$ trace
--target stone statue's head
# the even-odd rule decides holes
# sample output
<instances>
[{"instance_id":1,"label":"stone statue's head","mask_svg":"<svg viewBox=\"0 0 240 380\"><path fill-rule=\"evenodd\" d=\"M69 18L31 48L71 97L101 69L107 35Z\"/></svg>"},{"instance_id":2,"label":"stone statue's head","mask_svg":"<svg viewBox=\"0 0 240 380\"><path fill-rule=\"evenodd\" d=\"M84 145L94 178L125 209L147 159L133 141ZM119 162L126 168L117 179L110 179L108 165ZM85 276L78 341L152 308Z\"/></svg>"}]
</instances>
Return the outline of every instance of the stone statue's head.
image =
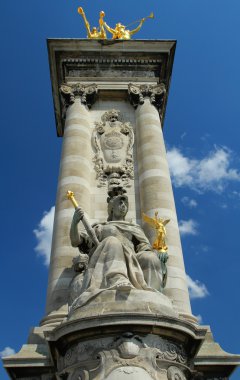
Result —
<instances>
[{"instance_id":1,"label":"stone statue's head","mask_svg":"<svg viewBox=\"0 0 240 380\"><path fill-rule=\"evenodd\" d=\"M119 195L116 195L109 198L108 199L108 221L119 220L125 220L125 217L128 211L129 206L128 199L127 195L123 194Z\"/></svg>"}]
</instances>

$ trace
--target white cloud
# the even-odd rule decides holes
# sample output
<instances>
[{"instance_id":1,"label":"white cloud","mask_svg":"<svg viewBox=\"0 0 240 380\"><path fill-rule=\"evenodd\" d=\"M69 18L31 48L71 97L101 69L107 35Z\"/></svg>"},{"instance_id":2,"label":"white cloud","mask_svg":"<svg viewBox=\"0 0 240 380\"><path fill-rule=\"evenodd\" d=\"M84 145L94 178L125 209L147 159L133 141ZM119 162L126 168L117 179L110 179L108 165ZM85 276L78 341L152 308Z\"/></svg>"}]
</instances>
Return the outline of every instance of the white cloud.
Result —
<instances>
[{"instance_id":1,"label":"white cloud","mask_svg":"<svg viewBox=\"0 0 240 380\"><path fill-rule=\"evenodd\" d=\"M187 279L187 283L189 291L190 299L203 298L210 294L209 293L205 285L206 284L204 284L197 280L194 281L190 276L186 275Z\"/></svg>"},{"instance_id":2,"label":"white cloud","mask_svg":"<svg viewBox=\"0 0 240 380\"><path fill-rule=\"evenodd\" d=\"M234 191L232 192L233 196L240 198L240 192L238 191Z\"/></svg>"},{"instance_id":3,"label":"white cloud","mask_svg":"<svg viewBox=\"0 0 240 380\"><path fill-rule=\"evenodd\" d=\"M44 212L43 216L41 220L38 225L37 229L33 231L37 239L38 243L36 247L35 246L35 251L41 256L44 258L44 263L45 265L49 265L50 260L51 246L52 236L55 207L51 207L51 208L48 212Z\"/></svg>"},{"instance_id":4,"label":"white cloud","mask_svg":"<svg viewBox=\"0 0 240 380\"><path fill-rule=\"evenodd\" d=\"M210 248L210 247L206 245L201 245L203 246L200 246L201 251L205 253L208 252L209 252Z\"/></svg>"},{"instance_id":5,"label":"white cloud","mask_svg":"<svg viewBox=\"0 0 240 380\"><path fill-rule=\"evenodd\" d=\"M180 220L179 223L179 229L182 236L185 235L197 235L198 233L197 229L198 225L197 222L191 219L187 220Z\"/></svg>"},{"instance_id":6,"label":"white cloud","mask_svg":"<svg viewBox=\"0 0 240 380\"><path fill-rule=\"evenodd\" d=\"M222 192L230 180L231 181L240 181L240 174L238 170L230 167L232 159L232 152L226 147L217 148L217 147L202 159L194 159L186 156L177 148L174 147L167 152L167 154L170 170L172 176L173 184L177 187L187 186L196 191L201 192L209 190L216 192Z\"/></svg>"},{"instance_id":7,"label":"white cloud","mask_svg":"<svg viewBox=\"0 0 240 380\"><path fill-rule=\"evenodd\" d=\"M228 205L224 203L219 206L223 209L227 209L228 207Z\"/></svg>"},{"instance_id":8,"label":"white cloud","mask_svg":"<svg viewBox=\"0 0 240 380\"><path fill-rule=\"evenodd\" d=\"M10 347L6 346L8 347L6 347L1 351L0 352L0 357L3 358L7 356L13 355L15 354L15 350Z\"/></svg>"},{"instance_id":9,"label":"white cloud","mask_svg":"<svg viewBox=\"0 0 240 380\"><path fill-rule=\"evenodd\" d=\"M202 316L200 314L196 316L197 319L199 324L201 324L203 321Z\"/></svg>"},{"instance_id":10,"label":"white cloud","mask_svg":"<svg viewBox=\"0 0 240 380\"><path fill-rule=\"evenodd\" d=\"M186 196L181 199L181 200L184 205L190 208L194 208L197 207L198 204L196 200L194 199L189 198L189 197Z\"/></svg>"}]
</instances>

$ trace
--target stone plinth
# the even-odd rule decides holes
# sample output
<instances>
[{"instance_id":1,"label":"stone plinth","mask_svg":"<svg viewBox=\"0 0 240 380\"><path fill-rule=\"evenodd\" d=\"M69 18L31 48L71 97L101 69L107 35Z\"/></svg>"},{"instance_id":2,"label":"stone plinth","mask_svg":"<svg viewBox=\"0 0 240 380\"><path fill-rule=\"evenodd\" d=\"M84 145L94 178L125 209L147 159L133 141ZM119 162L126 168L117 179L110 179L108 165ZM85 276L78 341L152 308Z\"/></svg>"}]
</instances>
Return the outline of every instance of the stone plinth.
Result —
<instances>
[{"instance_id":1,"label":"stone plinth","mask_svg":"<svg viewBox=\"0 0 240 380\"><path fill-rule=\"evenodd\" d=\"M46 333L46 337L49 343L52 356L60 376L73 380L82 379L110 379L114 380L127 378L132 380L136 379L173 380L177 378L183 380L192 378L191 362L203 340L206 332L206 328L195 325L178 318L149 313L121 313L112 311L112 313L67 321L50 333Z\"/></svg>"}]
</instances>

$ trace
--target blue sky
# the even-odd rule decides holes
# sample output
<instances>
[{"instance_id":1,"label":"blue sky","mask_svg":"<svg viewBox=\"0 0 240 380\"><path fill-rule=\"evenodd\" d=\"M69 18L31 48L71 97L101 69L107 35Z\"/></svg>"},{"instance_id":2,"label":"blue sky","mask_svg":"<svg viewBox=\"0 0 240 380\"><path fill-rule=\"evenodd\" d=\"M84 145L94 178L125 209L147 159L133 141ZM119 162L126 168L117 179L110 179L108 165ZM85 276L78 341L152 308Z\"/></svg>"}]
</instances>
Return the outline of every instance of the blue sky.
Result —
<instances>
[{"instance_id":1,"label":"blue sky","mask_svg":"<svg viewBox=\"0 0 240 380\"><path fill-rule=\"evenodd\" d=\"M107 23L112 25L119 21L127 24L154 12L156 19L148 21L136 36L140 39L174 39L178 40L164 130L173 182L177 209L182 235L182 240L186 269L188 276L194 314L202 317L202 324L210 324L215 338L226 352L240 353L240 332L238 327L240 318L239 296L240 282L239 222L240 200L240 160L239 143L240 137L239 122L240 118L239 95L240 74L239 67L240 56L239 27L240 0L136 0L116 2L106 0L98 1L53 0L47 1L25 0L20 2L6 1L1 3L0 13L1 63L1 148L0 152L1 172L1 253L0 282L2 311L0 315L0 353L8 347L17 352L27 338L30 327L38 325L44 313L48 272L45 264L51 235L51 221L55 199L61 146L61 139L56 137L46 42L46 38L80 38L86 35L81 18L77 12L77 6L83 6L91 24L97 24L99 10L105 10ZM1 367L0 378L4 380L7 376ZM233 375L232 380L239 378L240 370Z\"/></svg>"}]
</instances>

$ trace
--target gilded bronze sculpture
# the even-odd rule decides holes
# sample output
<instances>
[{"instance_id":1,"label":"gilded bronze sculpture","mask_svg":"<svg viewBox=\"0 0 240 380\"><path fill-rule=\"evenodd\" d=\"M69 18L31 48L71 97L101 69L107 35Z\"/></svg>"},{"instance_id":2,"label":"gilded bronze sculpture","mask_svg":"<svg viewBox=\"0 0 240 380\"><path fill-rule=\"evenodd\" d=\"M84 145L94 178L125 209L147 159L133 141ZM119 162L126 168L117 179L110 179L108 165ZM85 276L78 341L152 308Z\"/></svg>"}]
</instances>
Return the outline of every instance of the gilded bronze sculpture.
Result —
<instances>
[{"instance_id":1,"label":"gilded bronze sculpture","mask_svg":"<svg viewBox=\"0 0 240 380\"><path fill-rule=\"evenodd\" d=\"M158 218L158 213L156 210L155 214L155 218L152 218L143 213L143 220L156 230L156 236L154 241L152 245L152 248L158 251L159 255L159 258L162 264L161 266L162 268L162 287L165 287L167 279L167 268L166 264L168 259L168 252L167 254L168 247L166 244L166 227L165 229L166 224L170 222L170 218L165 220L161 218Z\"/></svg>"},{"instance_id":2,"label":"gilded bronze sculpture","mask_svg":"<svg viewBox=\"0 0 240 380\"><path fill-rule=\"evenodd\" d=\"M104 26L107 30L109 32L112 34L112 39L122 39L127 40L131 39L131 36L136 33L140 30L145 20L145 18L143 18L137 28L134 29L130 31L131 30L126 29L126 26L122 25L124 24L118 23L116 24L115 28L111 28L111 27L107 25L107 23L102 20L101 21Z\"/></svg>"},{"instance_id":3,"label":"gilded bronze sculpture","mask_svg":"<svg viewBox=\"0 0 240 380\"><path fill-rule=\"evenodd\" d=\"M140 30L143 24L146 20L148 18L154 18L154 14L152 13L148 16L132 23L128 25L128 26L137 22L139 22L139 24L136 28L132 30L126 29L128 27L119 22L115 26L115 28L111 28L103 19L105 15L104 11L101 11L100 14L99 23L99 27L93 27L91 31L89 22L87 20L86 16L82 7L78 7L78 13L82 16L87 30L87 38L92 39L106 39L107 37L106 30L110 33L112 34L112 39L116 40L117 39L129 40L132 36Z\"/></svg>"},{"instance_id":4,"label":"gilded bronze sculpture","mask_svg":"<svg viewBox=\"0 0 240 380\"><path fill-rule=\"evenodd\" d=\"M156 231L156 238L152 246L155 249L160 252L165 252L169 249L168 248L166 244L166 232L165 225L170 222L170 218L165 220L161 218L158 218L158 212L155 212L155 218L152 218L143 213L143 220L153 227Z\"/></svg>"},{"instance_id":5,"label":"gilded bronze sculpture","mask_svg":"<svg viewBox=\"0 0 240 380\"><path fill-rule=\"evenodd\" d=\"M99 20L100 24L103 24L104 26L107 30L109 32L112 34L112 39L122 39L127 40L131 39L132 35L136 34L141 28L143 24L146 20L148 18L153 18L155 14L151 13L150 15L146 17L141 19L139 24L136 28L132 30L127 29L126 30L127 26L125 26L121 23L117 23L114 29L107 25L107 24L103 19Z\"/></svg>"},{"instance_id":6,"label":"gilded bronze sculpture","mask_svg":"<svg viewBox=\"0 0 240 380\"><path fill-rule=\"evenodd\" d=\"M100 12L100 16L99 23L100 27L93 27L91 31L90 26L90 25L88 21L87 20L85 13L82 7L80 7L78 8L78 12L81 16L82 15L87 31L87 37L90 39L105 39L107 38L105 30L103 26L103 18L105 15L106 14L102 11Z\"/></svg>"}]
</instances>

